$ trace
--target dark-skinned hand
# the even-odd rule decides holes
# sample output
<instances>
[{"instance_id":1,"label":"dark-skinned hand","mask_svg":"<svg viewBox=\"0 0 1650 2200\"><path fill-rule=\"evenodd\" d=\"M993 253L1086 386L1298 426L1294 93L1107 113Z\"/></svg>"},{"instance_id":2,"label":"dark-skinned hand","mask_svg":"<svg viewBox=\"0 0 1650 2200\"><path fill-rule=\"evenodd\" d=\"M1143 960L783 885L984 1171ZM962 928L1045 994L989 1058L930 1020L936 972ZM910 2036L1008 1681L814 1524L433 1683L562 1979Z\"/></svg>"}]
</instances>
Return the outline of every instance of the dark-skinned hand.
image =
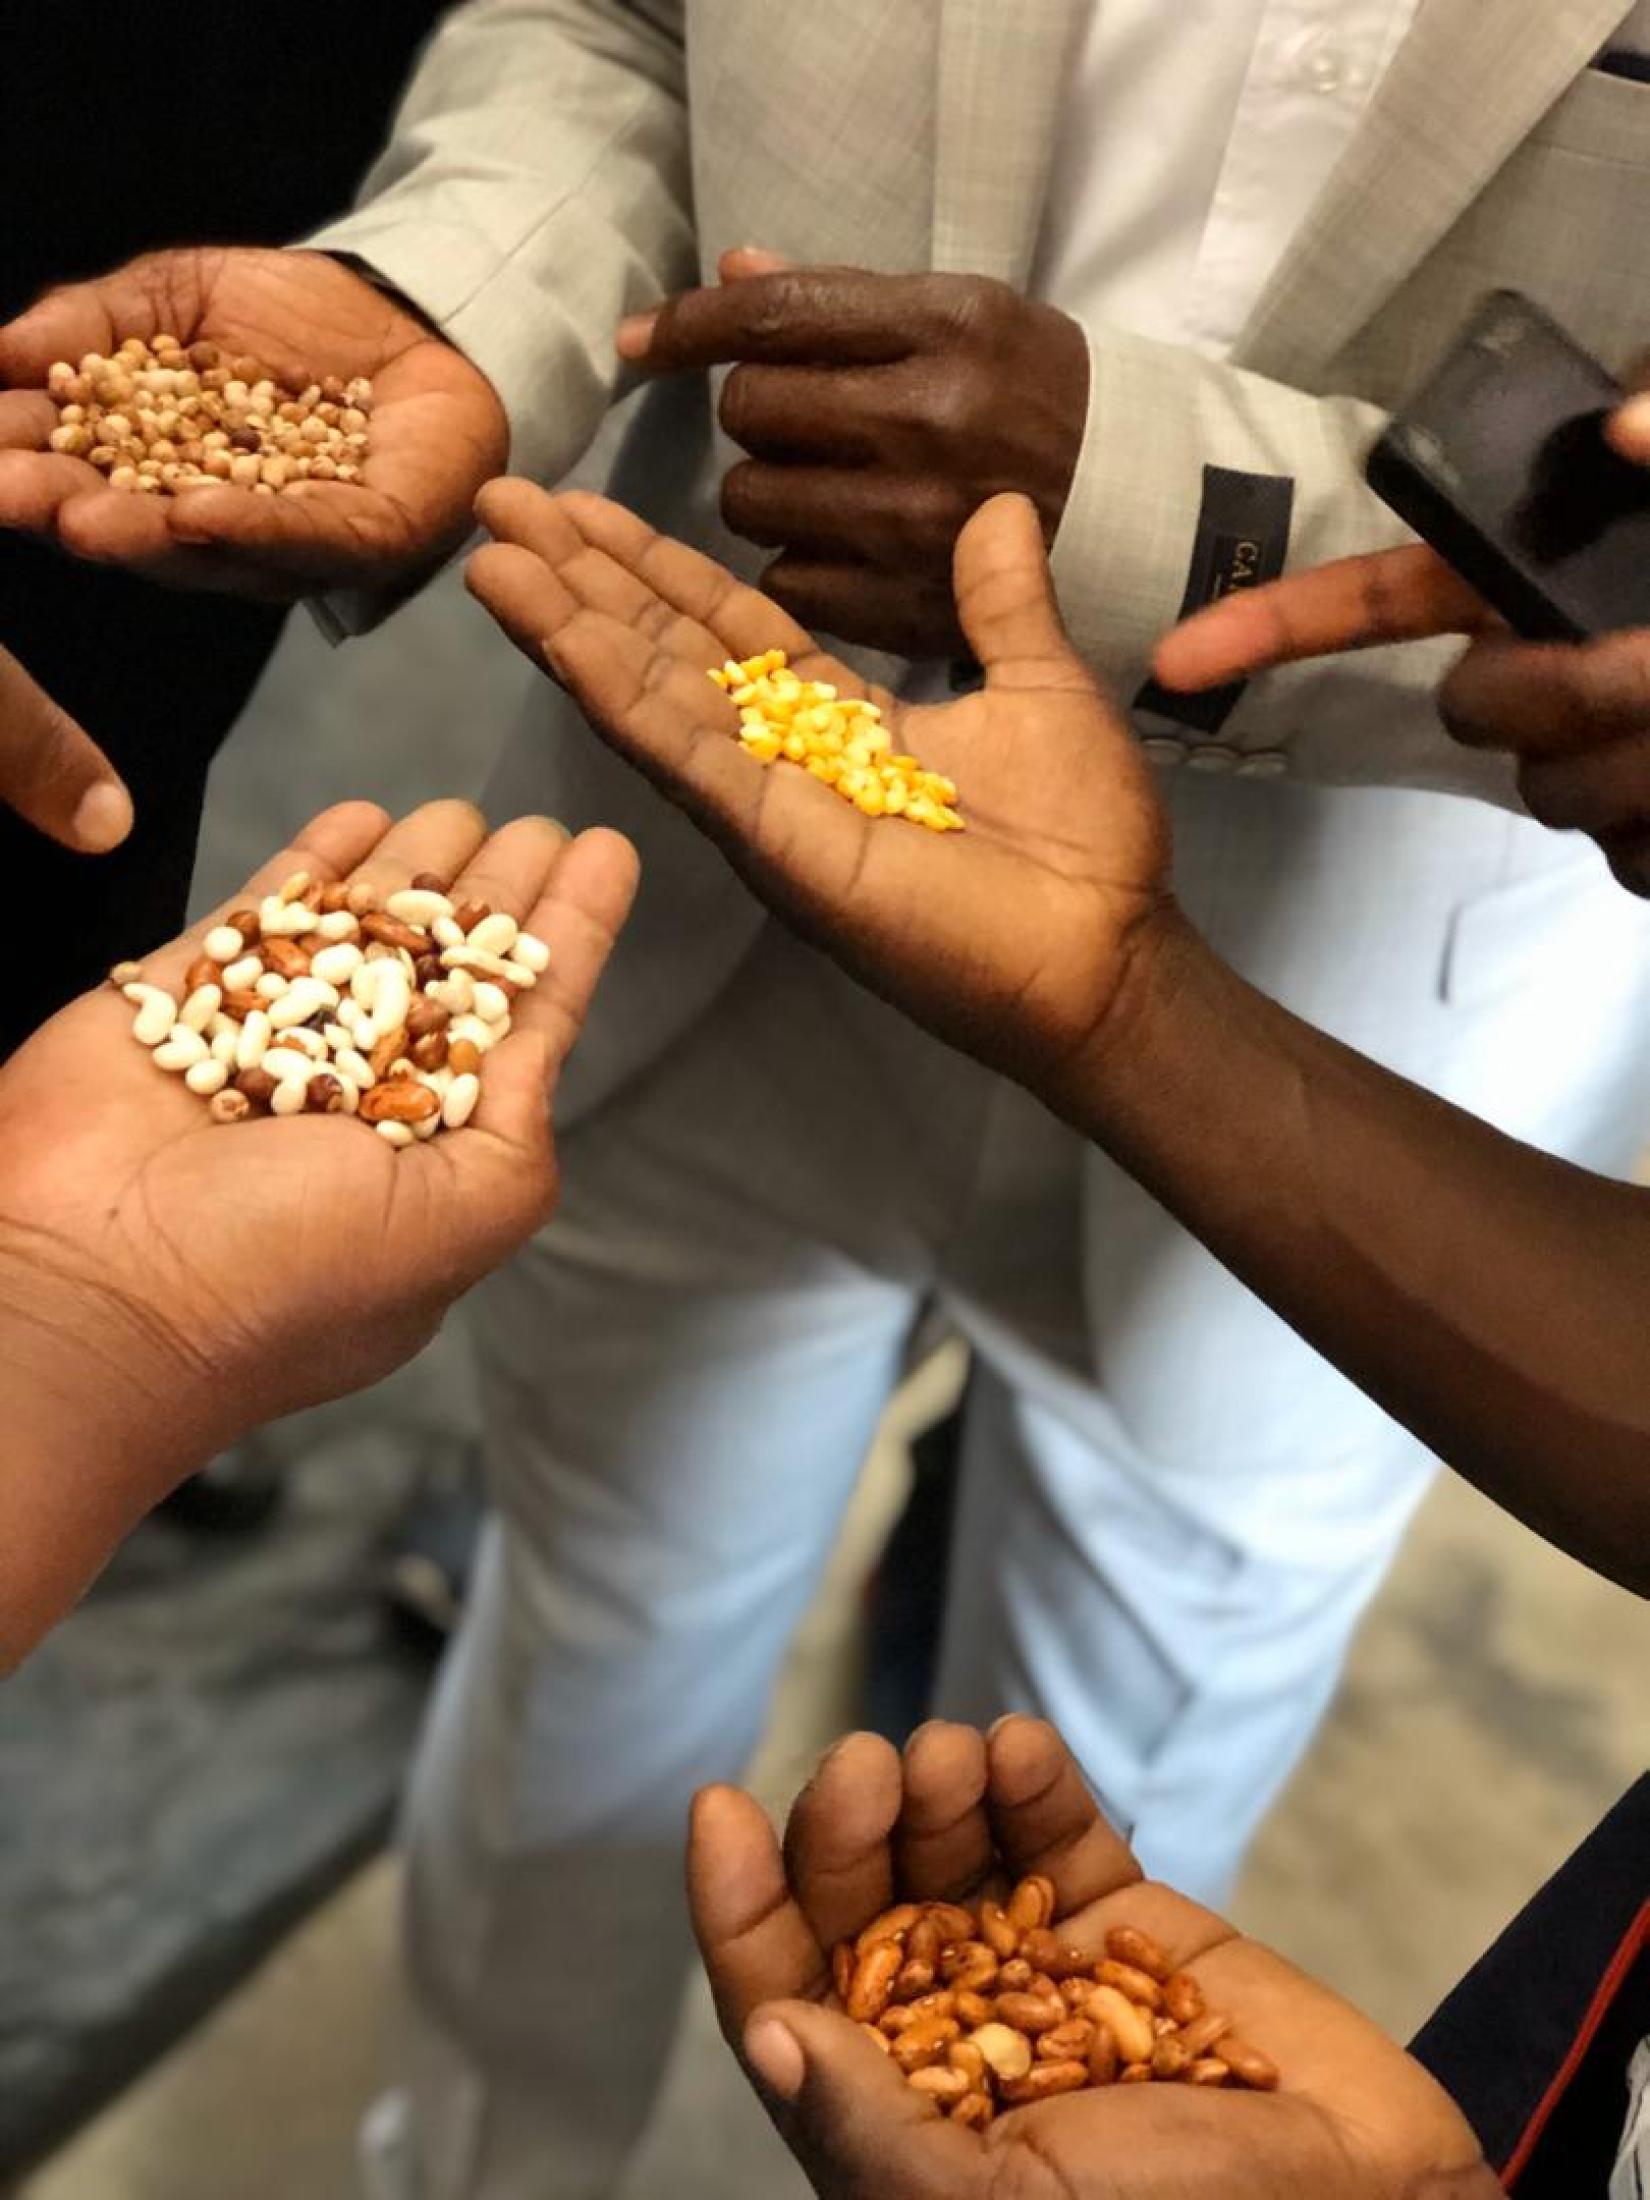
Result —
<instances>
[{"instance_id":1,"label":"dark-skinned hand","mask_svg":"<svg viewBox=\"0 0 1650 2200\"><path fill-rule=\"evenodd\" d=\"M853 1735L829 1754L792 1810L782 1849L760 1805L732 1787L703 1791L693 1809L687 1877L694 1920L724 2033L822 2200L1492 2200L1499 2189L1462 2114L1419 2065L1357 2011L1204 1908L1143 1877L1127 1846L1105 1822L1062 1740L1042 1721L1011 1717L988 1735L938 1721L918 1731L902 1756L877 1736ZM1061 1941L1099 1955L1110 1928L1144 1929L1283 2074L1277 2092L1255 2093L1162 2083L1081 2091L1001 2114L983 2134L946 2122L831 2000L830 1949L897 1901L1000 1899L1014 1881L1034 1873L1053 1880Z\"/></svg>"},{"instance_id":2,"label":"dark-skinned hand","mask_svg":"<svg viewBox=\"0 0 1650 2200\"><path fill-rule=\"evenodd\" d=\"M1517 761L1518 788L1531 815L1552 828L1582 831L1596 840L1618 881L1637 895L1650 896L1650 628L1610 634L1579 645L1527 642L1514 637L1466 582L1426 546L1416 545L1340 561L1227 599L1187 621L1158 646L1155 675L1169 689L1199 693L1286 663L1357 649L1456 634L1472 642L1440 690L1439 709L1449 733L1467 747L1507 750ZM1649 396L1623 406L1609 425L1609 438L1621 455L1650 466Z\"/></svg>"},{"instance_id":3,"label":"dark-skinned hand","mask_svg":"<svg viewBox=\"0 0 1650 2200\"><path fill-rule=\"evenodd\" d=\"M1085 1060L1107 1040L1114 1005L1163 939L1181 931L1168 890L1169 839L1160 806L1133 738L1063 634L1036 515L1024 498L997 498L970 521L956 547L956 598L961 625L986 675L984 688L940 707L902 705L823 654L779 606L695 550L657 534L633 514L588 493L551 497L527 482L490 484L477 509L497 541L472 558L469 584L532 661L552 668L603 736L698 820L764 898L874 989L954 1044L1027 1083L1052 1105L1082 1087ZM895 818L870 818L793 764L761 765L738 745L738 711L707 677L708 667L782 648L802 675L878 701L896 745L957 782L966 832L938 834Z\"/></svg>"},{"instance_id":4,"label":"dark-skinned hand","mask_svg":"<svg viewBox=\"0 0 1650 2200\"><path fill-rule=\"evenodd\" d=\"M54 290L0 331L0 526L30 532L78 556L131 569L167 584L284 601L332 587L381 587L406 581L431 568L469 534L474 495L504 465L509 437L502 407L487 378L421 321L334 258L304 251L194 248L149 254L104 277ZM273 498L225 484L160 498L114 489L89 462L47 449L59 412L44 388L50 365L163 332L258 359L270 373L297 387L327 375L374 380L371 440L359 483L305 482Z\"/></svg>"},{"instance_id":5,"label":"dark-skinned hand","mask_svg":"<svg viewBox=\"0 0 1650 2200\"><path fill-rule=\"evenodd\" d=\"M1084 439L1090 359L1083 331L1071 318L992 279L949 274L887 275L849 268L796 267L747 249L724 256L721 285L689 292L620 326L619 353L651 376L732 365L719 399L722 426L749 457L731 469L722 486L723 515L733 532L780 553L764 574L764 589L804 624L850 641L911 657L954 657L963 648L951 594L951 554L967 517L998 491L1029 496L1049 542L1059 525Z\"/></svg>"},{"instance_id":6,"label":"dark-skinned hand","mask_svg":"<svg viewBox=\"0 0 1650 2200\"><path fill-rule=\"evenodd\" d=\"M131 795L101 749L38 685L10 653L0 647L0 801L45 834L78 853L105 853L125 839L132 825Z\"/></svg>"}]
</instances>

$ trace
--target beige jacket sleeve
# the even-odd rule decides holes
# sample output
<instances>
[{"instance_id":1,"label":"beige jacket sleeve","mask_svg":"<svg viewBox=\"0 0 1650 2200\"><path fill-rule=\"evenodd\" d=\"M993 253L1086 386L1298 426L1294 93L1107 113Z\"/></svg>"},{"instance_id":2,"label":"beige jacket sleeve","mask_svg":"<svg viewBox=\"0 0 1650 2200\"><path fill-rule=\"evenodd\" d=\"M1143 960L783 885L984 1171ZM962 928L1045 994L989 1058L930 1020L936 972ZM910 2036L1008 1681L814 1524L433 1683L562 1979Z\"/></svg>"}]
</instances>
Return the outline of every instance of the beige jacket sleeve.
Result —
<instances>
[{"instance_id":1,"label":"beige jacket sleeve","mask_svg":"<svg viewBox=\"0 0 1650 2200\"><path fill-rule=\"evenodd\" d=\"M1379 408L1354 399L1311 395L1179 347L1107 329L1091 330L1091 400L1085 445L1053 556L1061 597L1078 643L1118 695L1133 699L1144 683L1153 643L1179 619L1192 567L1207 466L1286 479L1294 485L1287 571L1414 539L1363 483L1363 461L1385 422ZM1461 749L1442 732L1435 689L1462 646L1452 641L1383 649L1281 670L1251 684L1218 734L1187 734L1187 756L1213 743L1227 769L1263 751L1271 769L1318 783L1440 789L1519 808L1508 760Z\"/></svg>"},{"instance_id":2,"label":"beige jacket sleeve","mask_svg":"<svg viewBox=\"0 0 1650 2200\"><path fill-rule=\"evenodd\" d=\"M491 380L509 414L512 471L554 482L581 457L620 387L613 332L620 317L698 279L692 219L681 0L470 0L451 14L427 51L401 109L390 144L368 177L357 209L307 241L316 249L353 255L417 305Z\"/></svg>"}]
</instances>

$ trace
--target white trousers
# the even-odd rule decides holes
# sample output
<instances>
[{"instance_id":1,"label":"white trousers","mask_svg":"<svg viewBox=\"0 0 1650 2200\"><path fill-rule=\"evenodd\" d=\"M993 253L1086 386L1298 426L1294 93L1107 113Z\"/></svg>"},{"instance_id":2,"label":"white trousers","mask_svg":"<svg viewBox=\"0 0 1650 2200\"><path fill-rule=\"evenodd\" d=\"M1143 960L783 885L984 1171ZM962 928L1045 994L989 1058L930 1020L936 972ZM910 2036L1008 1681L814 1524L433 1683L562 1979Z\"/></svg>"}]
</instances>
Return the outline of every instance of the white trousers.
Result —
<instances>
[{"instance_id":1,"label":"white trousers","mask_svg":"<svg viewBox=\"0 0 1650 2200\"><path fill-rule=\"evenodd\" d=\"M739 1774L759 1736L777 1663L811 1594L920 1311L938 1303L975 1349L937 1711L981 1722L1023 1706L1056 1719L1152 1871L1217 1900L1328 1702L1352 1632L1427 1482L1429 1461L1118 1172L1026 1097L928 1040L775 927L767 929L711 1014L565 1142L566 1202L554 1227L475 1302L497 1515L461 1638L445 1671L409 1802L411 2027L396 2188L416 2200L592 2200L611 2191L650 2108L690 1950L679 1882L685 1805L697 1784ZM1249 976L1311 1018L1530 1137L1618 1169L1649 1127L1645 922L1587 849L1449 798L1181 782L1174 790L1181 890L1194 919Z\"/></svg>"}]
</instances>

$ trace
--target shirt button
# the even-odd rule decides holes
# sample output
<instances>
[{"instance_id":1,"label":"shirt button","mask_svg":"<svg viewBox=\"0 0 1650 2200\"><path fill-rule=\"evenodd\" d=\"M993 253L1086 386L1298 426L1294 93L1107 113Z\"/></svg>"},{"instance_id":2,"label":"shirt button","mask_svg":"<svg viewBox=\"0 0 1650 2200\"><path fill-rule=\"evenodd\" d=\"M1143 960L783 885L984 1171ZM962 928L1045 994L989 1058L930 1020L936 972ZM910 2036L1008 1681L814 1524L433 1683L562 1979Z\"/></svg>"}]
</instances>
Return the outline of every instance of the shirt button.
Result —
<instances>
[{"instance_id":1,"label":"shirt button","mask_svg":"<svg viewBox=\"0 0 1650 2200\"><path fill-rule=\"evenodd\" d=\"M1165 768L1178 767L1186 758L1186 743L1172 736L1153 735L1143 738L1140 745L1142 752L1150 762Z\"/></svg>"},{"instance_id":2,"label":"shirt button","mask_svg":"<svg viewBox=\"0 0 1650 2200\"><path fill-rule=\"evenodd\" d=\"M1187 768L1193 771L1213 775L1224 775L1232 772L1239 762L1238 753L1229 748L1216 744L1203 744L1193 749L1187 757Z\"/></svg>"},{"instance_id":3,"label":"shirt button","mask_svg":"<svg viewBox=\"0 0 1650 2200\"><path fill-rule=\"evenodd\" d=\"M1347 71L1340 52L1334 45L1316 45L1303 58L1301 73L1303 80L1311 89L1324 96L1332 96L1342 90L1346 82Z\"/></svg>"},{"instance_id":4,"label":"shirt button","mask_svg":"<svg viewBox=\"0 0 1650 2200\"><path fill-rule=\"evenodd\" d=\"M1238 765L1237 774L1240 778L1262 780L1279 778L1288 774L1290 767L1289 758L1283 750L1256 751L1244 757Z\"/></svg>"}]
</instances>

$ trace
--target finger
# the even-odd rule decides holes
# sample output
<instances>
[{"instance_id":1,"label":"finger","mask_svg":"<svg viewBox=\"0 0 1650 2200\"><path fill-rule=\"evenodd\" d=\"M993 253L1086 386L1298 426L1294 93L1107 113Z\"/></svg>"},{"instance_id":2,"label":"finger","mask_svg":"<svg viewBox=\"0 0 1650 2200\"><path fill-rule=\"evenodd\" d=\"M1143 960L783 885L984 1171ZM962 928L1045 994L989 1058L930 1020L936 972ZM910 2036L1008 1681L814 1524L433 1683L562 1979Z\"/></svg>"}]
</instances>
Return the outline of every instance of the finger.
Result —
<instances>
[{"instance_id":1,"label":"finger","mask_svg":"<svg viewBox=\"0 0 1650 2200\"><path fill-rule=\"evenodd\" d=\"M77 501L95 502L106 498L136 507L151 507L160 500L110 491L101 475L85 461L43 450L0 450L0 527L49 539L57 538L61 515Z\"/></svg>"},{"instance_id":2,"label":"finger","mask_svg":"<svg viewBox=\"0 0 1650 2200\"><path fill-rule=\"evenodd\" d=\"M89 854L102 853L120 844L130 832L133 816L130 794L102 751L35 683L16 660L0 648L0 800L41 831L70 849Z\"/></svg>"},{"instance_id":3,"label":"finger","mask_svg":"<svg viewBox=\"0 0 1650 2200\"><path fill-rule=\"evenodd\" d=\"M749 461L734 466L723 479L721 511L729 530L760 546L780 547L809 560L872 565L895 575L914 563L928 564L948 576L954 544L974 510L967 489L943 477L906 476L833 467L781 467Z\"/></svg>"},{"instance_id":4,"label":"finger","mask_svg":"<svg viewBox=\"0 0 1650 2200\"><path fill-rule=\"evenodd\" d=\"M1141 1879L1140 1869L1127 1845L1106 1821L1064 1741L1048 1722L1015 1715L998 1723L988 1738L989 1776L988 1809L998 1849L1014 1877L1038 1873L1054 1881L1058 1915L1064 1916Z\"/></svg>"},{"instance_id":5,"label":"finger","mask_svg":"<svg viewBox=\"0 0 1650 2200\"><path fill-rule=\"evenodd\" d=\"M425 872L452 879L459 876L487 839L486 819L473 803L458 799L442 799L425 804L394 824L358 868L358 875L383 897L406 886L415 875Z\"/></svg>"},{"instance_id":6,"label":"finger","mask_svg":"<svg viewBox=\"0 0 1650 2200\"><path fill-rule=\"evenodd\" d=\"M450 879L449 894L454 903L485 903L489 909L512 916L522 927L544 891L555 862L569 844L567 829L549 817L527 816L510 821L486 839L457 874L434 872Z\"/></svg>"},{"instance_id":7,"label":"finger","mask_svg":"<svg viewBox=\"0 0 1650 2200\"><path fill-rule=\"evenodd\" d=\"M1600 845L1614 877L1625 890L1641 898L1650 897L1650 832L1632 830L1601 836Z\"/></svg>"},{"instance_id":8,"label":"finger","mask_svg":"<svg viewBox=\"0 0 1650 2200\"><path fill-rule=\"evenodd\" d=\"M749 2014L764 2001L780 1996L822 1996L830 1984L826 1956L788 1884L777 1838L766 1816L754 1799L735 1788L717 1785L697 1794L690 1813L687 1882L692 1921L724 2032L736 2049Z\"/></svg>"},{"instance_id":9,"label":"finger","mask_svg":"<svg viewBox=\"0 0 1650 2200\"><path fill-rule=\"evenodd\" d=\"M871 564L818 560L786 552L763 573L763 588L768 597L805 628L895 655L956 657L966 648L948 582L938 574L893 573Z\"/></svg>"},{"instance_id":10,"label":"finger","mask_svg":"<svg viewBox=\"0 0 1650 2200\"><path fill-rule=\"evenodd\" d=\"M184 496L166 500L169 543L240 560L243 568L280 581L289 595L311 588L347 585L353 580L380 582L403 553L406 533L405 515L378 486L308 481L290 485L281 495L261 497L236 485L195 486Z\"/></svg>"},{"instance_id":11,"label":"finger","mask_svg":"<svg viewBox=\"0 0 1650 2200\"><path fill-rule=\"evenodd\" d=\"M1506 748L1527 759L1580 753L1650 728L1650 630L1609 635L1581 645L1524 643L1509 639L1484 642L1468 652L1446 681L1439 705L1451 734L1468 746Z\"/></svg>"},{"instance_id":12,"label":"finger","mask_svg":"<svg viewBox=\"0 0 1650 2200\"><path fill-rule=\"evenodd\" d=\"M60 416L56 403L44 391L19 390L0 393L0 450L45 451L51 433L59 426Z\"/></svg>"},{"instance_id":13,"label":"finger","mask_svg":"<svg viewBox=\"0 0 1650 2200\"><path fill-rule=\"evenodd\" d=\"M1253 676L1271 667L1314 657L1449 634L1487 632L1497 623L1476 592L1425 546L1411 545L1388 551L1347 559L1258 588L1233 594L1187 621L1159 643L1153 659L1154 675L1163 686L1178 692L1199 692Z\"/></svg>"},{"instance_id":14,"label":"finger","mask_svg":"<svg viewBox=\"0 0 1650 2200\"><path fill-rule=\"evenodd\" d=\"M96 281L67 285L49 292L0 331L0 380L15 387L44 386L51 366L61 360L75 365L89 352L107 357L128 337L148 339L160 331L163 287L158 279L162 262L172 261L174 278L193 278L193 254L169 254L140 259ZM171 331L187 341L193 326Z\"/></svg>"},{"instance_id":15,"label":"finger","mask_svg":"<svg viewBox=\"0 0 1650 2200\"><path fill-rule=\"evenodd\" d=\"M620 355L652 372L677 372L746 360L774 363L879 364L907 357L935 325L937 294L933 277L880 275L849 268L789 268L732 284L696 289L621 323L618 338Z\"/></svg>"},{"instance_id":16,"label":"finger","mask_svg":"<svg viewBox=\"0 0 1650 2200\"><path fill-rule=\"evenodd\" d=\"M1540 758L1522 763L1518 785L1531 816L1552 829L1578 831L1597 836L1635 830L1650 823L1650 723L1644 732L1570 756Z\"/></svg>"},{"instance_id":17,"label":"finger","mask_svg":"<svg viewBox=\"0 0 1650 2200\"><path fill-rule=\"evenodd\" d=\"M1006 495L993 498L974 515L958 540L955 556L955 589L959 618L973 655L986 672L988 686L1020 690L1093 689L1093 679L1066 635L1055 594L1040 522L1035 506L1024 496Z\"/></svg>"},{"instance_id":18,"label":"finger","mask_svg":"<svg viewBox=\"0 0 1650 2200\"><path fill-rule=\"evenodd\" d=\"M856 1933L896 1899L890 1837L901 1810L902 1784L899 1755L887 1741L862 1732L846 1737L825 1757L791 1809L784 1840L785 1865L796 1899L822 1949Z\"/></svg>"},{"instance_id":19,"label":"finger","mask_svg":"<svg viewBox=\"0 0 1650 2200\"><path fill-rule=\"evenodd\" d=\"M377 804L353 800L321 812L295 835L292 843L270 858L236 895L225 901L177 939L144 958L143 973L145 981L174 988L198 953L205 934L234 911L255 906L300 870L328 882L345 877L368 857L390 827L389 815Z\"/></svg>"},{"instance_id":20,"label":"finger","mask_svg":"<svg viewBox=\"0 0 1650 2200\"><path fill-rule=\"evenodd\" d=\"M572 522L588 545L604 552L676 612L711 632L724 654L740 660L776 647L786 651L795 667L814 654L812 636L761 593L697 550L653 530L641 518L613 501L575 491L561 499ZM849 694L863 694L865 686L840 667Z\"/></svg>"},{"instance_id":21,"label":"finger","mask_svg":"<svg viewBox=\"0 0 1650 2200\"><path fill-rule=\"evenodd\" d=\"M718 420L726 436L752 456L778 464L803 464L825 460L842 467L869 468L883 460L890 418L900 397L892 369L880 368L775 367L741 363L725 379L718 402Z\"/></svg>"},{"instance_id":22,"label":"finger","mask_svg":"<svg viewBox=\"0 0 1650 2200\"><path fill-rule=\"evenodd\" d=\"M1650 394L1640 394L1629 399L1606 423L1606 439L1621 456L1635 463L1650 466Z\"/></svg>"},{"instance_id":23,"label":"finger","mask_svg":"<svg viewBox=\"0 0 1650 2200\"><path fill-rule=\"evenodd\" d=\"M639 868L633 848L619 833L598 829L582 834L553 858L547 879L526 912L524 929L547 942L552 960L535 987L517 999L510 1036L488 1058L481 1100L473 1120L482 1130L493 1130L518 1144L538 1144L547 1134L547 1104L584 1022L603 971L634 901Z\"/></svg>"},{"instance_id":24,"label":"finger","mask_svg":"<svg viewBox=\"0 0 1650 2200\"><path fill-rule=\"evenodd\" d=\"M897 1886L912 1899L955 1901L974 1891L990 1873L994 1858L992 1831L985 1807L989 1763L984 1737L973 1727L933 1720L917 1730L906 1745L903 1761L904 1797L893 1845Z\"/></svg>"},{"instance_id":25,"label":"finger","mask_svg":"<svg viewBox=\"0 0 1650 2200\"><path fill-rule=\"evenodd\" d=\"M747 245L729 249L721 255L718 264L718 272L723 282L732 282L780 272L796 264L786 256L757 245Z\"/></svg>"},{"instance_id":26,"label":"finger","mask_svg":"<svg viewBox=\"0 0 1650 2200\"><path fill-rule=\"evenodd\" d=\"M935 2105L910 2087L892 2062L852 2023L838 2013L799 2001L757 2009L744 2033L744 2056L773 2110L775 2120L818 2193L863 2199L871 2194L898 2194L901 2200L969 2200L989 2189L988 2155L978 2136L943 2119Z\"/></svg>"}]
</instances>

